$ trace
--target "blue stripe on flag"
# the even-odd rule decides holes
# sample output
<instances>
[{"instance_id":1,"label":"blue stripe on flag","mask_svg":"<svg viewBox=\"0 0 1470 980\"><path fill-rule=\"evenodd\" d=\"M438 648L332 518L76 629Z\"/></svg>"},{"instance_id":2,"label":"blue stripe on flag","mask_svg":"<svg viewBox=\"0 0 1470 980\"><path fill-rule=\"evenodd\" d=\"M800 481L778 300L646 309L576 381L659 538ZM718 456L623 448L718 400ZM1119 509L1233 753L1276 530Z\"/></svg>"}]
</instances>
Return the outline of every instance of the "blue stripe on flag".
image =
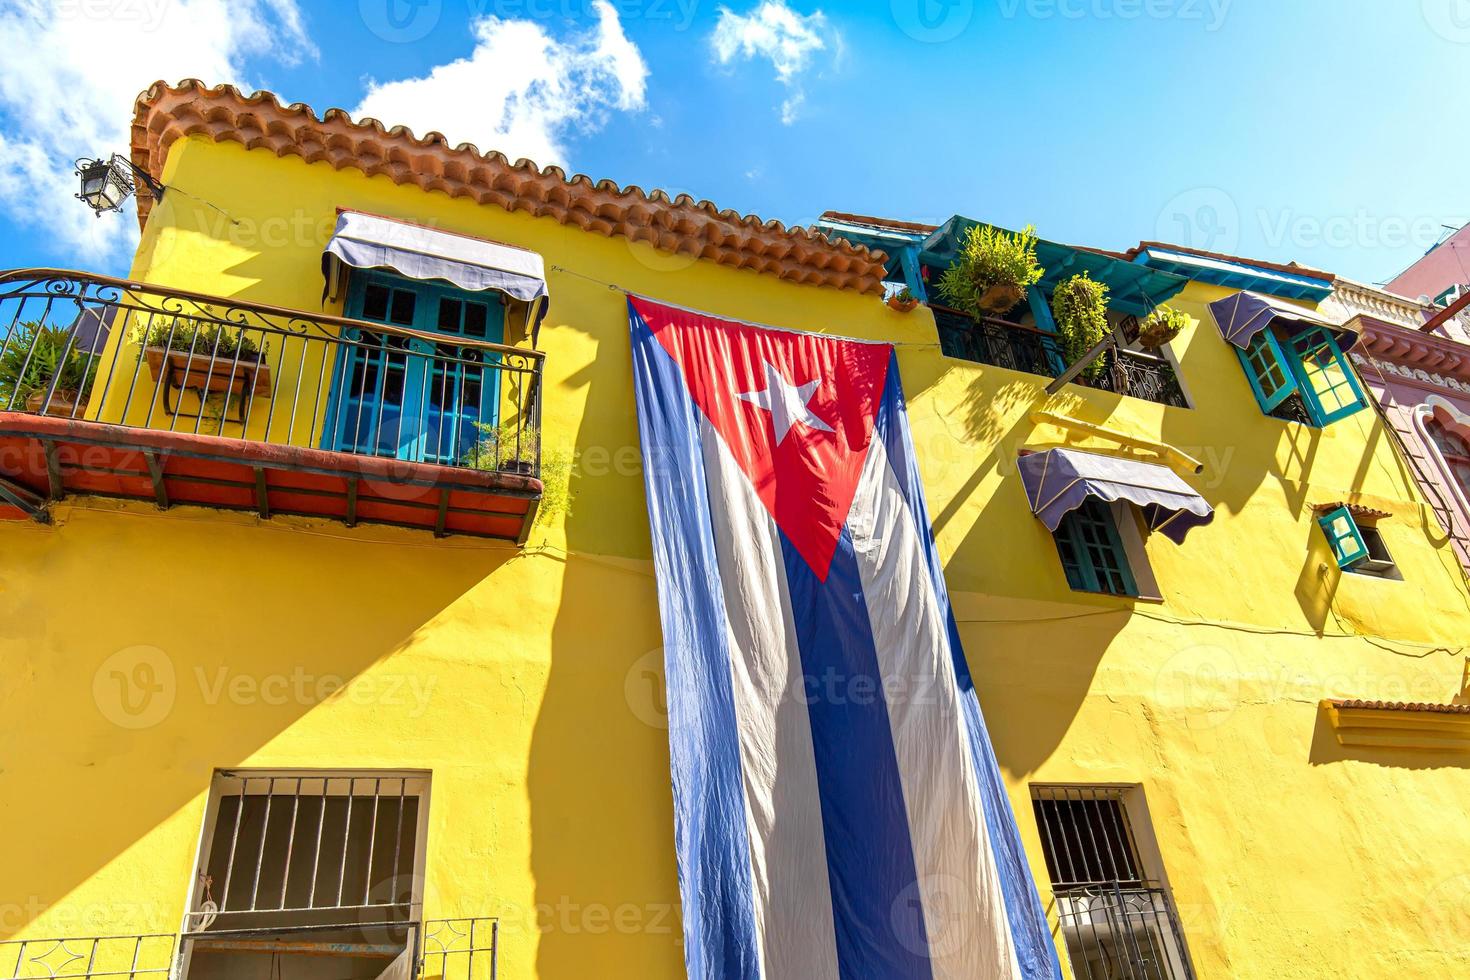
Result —
<instances>
[{"instance_id":1,"label":"blue stripe on flag","mask_svg":"<svg viewBox=\"0 0 1470 980\"><path fill-rule=\"evenodd\" d=\"M820 580L782 532L781 542L808 704L825 837L839 967L843 980L920 980L931 976L926 935L901 780L878 661L850 533L844 529L825 582Z\"/></svg>"},{"instance_id":2,"label":"blue stripe on flag","mask_svg":"<svg viewBox=\"0 0 1470 980\"><path fill-rule=\"evenodd\" d=\"M961 642L928 518L927 504L915 460L896 354L890 364L887 382L875 424L875 437L883 440L891 466L919 532L935 594L946 614L952 660L960 690L970 745L970 754L977 773L986 823L1007 907L1007 914L1021 972L1028 980L1061 979L1061 970L1045 914L1034 884L1014 816L990 742Z\"/></svg>"},{"instance_id":3,"label":"blue stripe on flag","mask_svg":"<svg viewBox=\"0 0 1470 980\"><path fill-rule=\"evenodd\" d=\"M701 980L756 980L762 975L756 931L750 848L731 678L730 651L711 521L698 414L677 367L629 304L636 398L664 637L679 878L682 897L686 963L689 976Z\"/></svg>"}]
</instances>

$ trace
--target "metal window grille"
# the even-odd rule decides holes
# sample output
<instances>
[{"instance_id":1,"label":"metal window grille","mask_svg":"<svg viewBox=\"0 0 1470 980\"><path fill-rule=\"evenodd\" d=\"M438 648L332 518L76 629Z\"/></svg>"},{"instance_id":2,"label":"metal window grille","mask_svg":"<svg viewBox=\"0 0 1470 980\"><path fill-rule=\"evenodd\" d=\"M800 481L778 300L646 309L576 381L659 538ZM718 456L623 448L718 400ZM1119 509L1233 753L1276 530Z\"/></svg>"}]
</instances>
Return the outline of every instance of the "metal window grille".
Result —
<instances>
[{"instance_id":1,"label":"metal window grille","mask_svg":"<svg viewBox=\"0 0 1470 980\"><path fill-rule=\"evenodd\" d=\"M373 918L417 919L418 892L415 862L427 778L405 773L259 775L246 772L223 772L216 775L213 811L199 873L198 899L186 922L186 932L206 929L217 920L226 928L236 915L248 915L251 926L300 924L304 916L312 922L350 922Z\"/></svg>"},{"instance_id":2,"label":"metal window grille","mask_svg":"<svg viewBox=\"0 0 1470 980\"><path fill-rule=\"evenodd\" d=\"M1054 786L1033 788L1033 803L1056 907L1074 975L1081 980L1194 980L1178 918L1167 889L1149 875L1140 858L1121 787Z\"/></svg>"}]
</instances>

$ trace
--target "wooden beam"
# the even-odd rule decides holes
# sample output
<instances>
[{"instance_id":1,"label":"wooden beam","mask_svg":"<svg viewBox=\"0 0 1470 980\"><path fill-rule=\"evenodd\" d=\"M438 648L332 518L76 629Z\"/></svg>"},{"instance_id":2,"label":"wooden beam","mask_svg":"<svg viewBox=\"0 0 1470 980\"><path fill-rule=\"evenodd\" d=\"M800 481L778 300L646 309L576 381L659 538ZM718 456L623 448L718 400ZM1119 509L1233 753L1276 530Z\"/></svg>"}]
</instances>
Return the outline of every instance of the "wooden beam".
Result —
<instances>
[{"instance_id":1,"label":"wooden beam","mask_svg":"<svg viewBox=\"0 0 1470 980\"><path fill-rule=\"evenodd\" d=\"M269 504L267 483L264 467L254 466L256 504L259 515L263 519L269 520L271 516Z\"/></svg>"},{"instance_id":2,"label":"wooden beam","mask_svg":"<svg viewBox=\"0 0 1470 980\"><path fill-rule=\"evenodd\" d=\"M355 527L357 523L357 514L359 479L355 476L348 477L347 504L345 522L347 527Z\"/></svg>"},{"instance_id":3,"label":"wooden beam","mask_svg":"<svg viewBox=\"0 0 1470 980\"><path fill-rule=\"evenodd\" d=\"M541 498L533 498L529 503L517 540L518 545L524 546L527 542L541 504Z\"/></svg>"},{"instance_id":4,"label":"wooden beam","mask_svg":"<svg viewBox=\"0 0 1470 980\"><path fill-rule=\"evenodd\" d=\"M435 537L444 538L449 506L450 489L444 486L440 491L438 510L434 532Z\"/></svg>"},{"instance_id":5,"label":"wooden beam","mask_svg":"<svg viewBox=\"0 0 1470 980\"><path fill-rule=\"evenodd\" d=\"M6 478L0 476L0 499L21 510L38 523L49 524L51 520L46 500L25 487Z\"/></svg>"},{"instance_id":6,"label":"wooden beam","mask_svg":"<svg viewBox=\"0 0 1470 980\"><path fill-rule=\"evenodd\" d=\"M60 464L57 455L56 443L47 439L43 444L48 481L49 496L52 501L59 501L65 498L65 489L61 474Z\"/></svg>"},{"instance_id":7,"label":"wooden beam","mask_svg":"<svg viewBox=\"0 0 1470 980\"><path fill-rule=\"evenodd\" d=\"M401 954L405 947L401 945L339 942L327 941L317 942L297 940L214 938L201 937L190 939L195 953L246 953L379 959L391 959Z\"/></svg>"},{"instance_id":8,"label":"wooden beam","mask_svg":"<svg viewBox=\"0 0 1470 980\"><path fill-rule=\"evenodd\" d=\"M162 465L157 453L145 450L144 455L154 492L157 505L160 510L168 510L170 503L163 475Z\"/></svg>"}]
</instances>

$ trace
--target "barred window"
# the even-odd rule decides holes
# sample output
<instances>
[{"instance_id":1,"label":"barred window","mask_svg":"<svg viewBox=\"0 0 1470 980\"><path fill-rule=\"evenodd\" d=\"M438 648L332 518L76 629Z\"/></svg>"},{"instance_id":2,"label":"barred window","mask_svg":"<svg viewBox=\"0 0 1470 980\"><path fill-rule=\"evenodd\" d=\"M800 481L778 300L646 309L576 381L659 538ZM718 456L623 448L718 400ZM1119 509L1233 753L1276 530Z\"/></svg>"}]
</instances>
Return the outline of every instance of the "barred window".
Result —
<instances>
[{"instance_id":1,"label":"barred window","mask_svg":"<svg viewBox=\"0 0 1470 980\"><path fill-rule=\"evenodd\" d=\"M1033 804L1057 912L1074 974L1080 980L1192 980L1193 974L1176 911L1166 886L1149 870L1137 844L1127 797L1139 791L1125 787L1075 786L1033 786Z\"/></svg>"}]
</instances>

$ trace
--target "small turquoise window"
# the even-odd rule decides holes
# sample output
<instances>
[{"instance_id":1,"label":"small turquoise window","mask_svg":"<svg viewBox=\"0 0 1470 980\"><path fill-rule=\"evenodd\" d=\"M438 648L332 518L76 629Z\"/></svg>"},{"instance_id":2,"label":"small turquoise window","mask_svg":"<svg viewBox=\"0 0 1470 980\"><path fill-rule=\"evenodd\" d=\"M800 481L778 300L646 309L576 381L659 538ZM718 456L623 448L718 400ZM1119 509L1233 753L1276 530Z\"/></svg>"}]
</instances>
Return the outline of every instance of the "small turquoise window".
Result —
<instances>
[{"instance_id":1,"label":"small turquoise window","mask_svg":"<svg viewBox=\"0 0 1470 980\"><path fill-rule=\"evenodd\" d=\"M1270 326L1255 334L1248 348L1237 352L1259 404L1266 414L1277 414L1288 399L1297 395L1307 420L1314 426L1324 427L1367 407L1367 400L1346 355L1330 329L1312 324L1291 334Z\"/></svg>"},{"instance_id":2,"label":"small turquoise window","mask_svg":"<svg viewBox=\"0 0 1470 980\"><path fill-rule=\"evenodd\" d=\"M1350 511L1344 506L1319 516L1318 521L1324 532L1339 567L1347 571L1369 558L1369 550L1362 534Z\"/></svg>"},{"instance_id":3,"label":"small turquoise window","mask_svg":"<svg viewBox=\"0 0 1470 980\"><path fill-rule=\"evenodd\" d=\"M1129 596L1137 596L1139 592L1111 511L1105 504L1095 498L1088 498L1085 503L1065 516L1053 535L1069 585L1074 590Z\"/></svg>"}]
</instances>

